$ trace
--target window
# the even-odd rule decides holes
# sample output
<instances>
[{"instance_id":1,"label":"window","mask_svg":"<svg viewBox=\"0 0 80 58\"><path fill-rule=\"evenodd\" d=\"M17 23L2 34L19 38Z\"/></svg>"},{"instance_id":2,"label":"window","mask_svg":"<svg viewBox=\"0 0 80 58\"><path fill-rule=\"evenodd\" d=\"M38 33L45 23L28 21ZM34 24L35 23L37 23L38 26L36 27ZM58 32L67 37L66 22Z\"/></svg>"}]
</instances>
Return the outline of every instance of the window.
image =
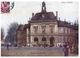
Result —
<instances>
[{"instance_id":1,"label":"window","mask_svg":"<svg viewBox=\"0 0 80 58\"><path fill-rule=\"evenodd\" d=\"M63 33L64 32L64 28L63 27L59 27L59 33Z\"/></svg>"},{"instance_id":2,"label":"window","mask_svg":"<svg viewBox=\"0 0 80 58\"><path fill-rule=\"evenodd\" d=\"M34 32L37 33L38 31L38 26L34 26Z\"/></svg>"},{"instance_id":3,"label":"window","mask_svg":"<svg viewBox=\"0 0 80 58\"><path fill-rule=\"evenodd\" d=\"M64 31L62 27L60 30L62 34L63 30Z\"/></svg>"},{"instance_id":4,"label":"window","mask_svg":"<svg viewBox=\"0 0 80 58\"><path fill-rule=\"evenodd\" d=\"M42 41L46 41L46 38L44 37L43 36Z\"/></svg>"},{"instance_id":5,"label":"window","mask_svg":"<svg viewBox=\"0 0 80 58\"><path fill-rule=\"evenodd\" d=\"M66 34L68 34L69 29L64 27L63 29L63 33Z\"/></svg>"},{"instance_id":6,"label":"window","mask_svg":"<svg viewBox=\"0 0 80 58\"><path fill-rule=\"evenodd\" d=\"M45 25L40 27L42 27L42 33L45 33L45 30L46 26Z\"/></svg>"},{"instance_id":7,"label":"window","mask_svg":"<svg viewBox=\"0 0 80 58\"><path fill-rule=\"evenodd\" d=\"M68 34L70 34L70 27L68 30Z\"/></svg>"},{"instance_id":8,"label":"window","mask_svg":"<svg viewBox=\"0 0 80 58\"><path fill-rule=\"evenodd\" d=\"M50 26L50 33L53 33L53 27L55 26L51 25Z\"/></svg>"},{"instance_id":9,"label":"window","mask_svg":"<svg viewBox=\"0 0 80 58\"><path fill-rule=\"evenodd\" d=\"M37 42L38 40L37 36L36 38L35 36L34 41Z\"/></svg>"},{"instance_id":10,"label":"window","mask_svg":"<svg viewBox=\"0 0 80 58\"><path fill-rule=\"evenodd\" d=\"M51 33L53 33L53 27L51 27L50 30Z\"/></svg>"},{"instance_id":11,"label":"window","mask_svg":"<svg viewBox=\"0 0 80 58\"><path fill-rule=\"evenodd\" d=\"M45 17L43 13L42 16L43 19Z\"/></svg>"}]
</instances>

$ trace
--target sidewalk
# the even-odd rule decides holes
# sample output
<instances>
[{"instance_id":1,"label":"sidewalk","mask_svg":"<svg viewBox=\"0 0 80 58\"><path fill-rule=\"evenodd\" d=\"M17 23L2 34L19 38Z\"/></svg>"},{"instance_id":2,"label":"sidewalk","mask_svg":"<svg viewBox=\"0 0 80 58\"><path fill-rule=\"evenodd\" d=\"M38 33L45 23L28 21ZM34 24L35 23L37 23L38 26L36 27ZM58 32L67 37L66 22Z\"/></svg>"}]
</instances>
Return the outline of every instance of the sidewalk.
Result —
<instances>
[{"instance_id":1,"label":"sidewalk","mask_svg":"<svg viewBox=\"0 0 80 58\"><path fill-rule=\"evenodd\" d=\"M69 56L78 56L78 54L70 53L69 51Z\"/></svg>"}]
</instances>

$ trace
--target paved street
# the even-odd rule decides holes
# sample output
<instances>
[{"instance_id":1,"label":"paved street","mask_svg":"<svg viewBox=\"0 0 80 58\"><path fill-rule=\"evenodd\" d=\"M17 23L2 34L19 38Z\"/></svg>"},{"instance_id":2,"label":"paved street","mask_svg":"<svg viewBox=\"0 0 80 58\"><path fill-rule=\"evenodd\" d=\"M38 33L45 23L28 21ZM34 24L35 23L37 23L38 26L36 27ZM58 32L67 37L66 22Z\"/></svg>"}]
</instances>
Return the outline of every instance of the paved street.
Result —
<instances>
[{"instance_id":1,"label":"paved street","mask_svg":"<svg viewBox=\"0 0 80 58\"><path fill-rule=\"evenodd\" d=\"M20 47L22 48L16 47L10 47L7 51L7 48L6 47L2 47L1 50L1 55L4 56L64 56L63 48L51 47L44 47L46 48L42 47Z\"/></svg>"},{"instance_id":2,"label":"paved street","mask_svg":"<svg viewBox=\"0 0 80 58\"><path fill-rule=\"evenodd\" d=\"M29 50L58 50L61 51L59 50L63 51L63 48L55 47L44 47L46 48L42 47L9 47L9 50L18 50L16 49L20 50L18 49ZM0 47L3 49L7 50L7 47Z\"/></svg>"}]
</instances>

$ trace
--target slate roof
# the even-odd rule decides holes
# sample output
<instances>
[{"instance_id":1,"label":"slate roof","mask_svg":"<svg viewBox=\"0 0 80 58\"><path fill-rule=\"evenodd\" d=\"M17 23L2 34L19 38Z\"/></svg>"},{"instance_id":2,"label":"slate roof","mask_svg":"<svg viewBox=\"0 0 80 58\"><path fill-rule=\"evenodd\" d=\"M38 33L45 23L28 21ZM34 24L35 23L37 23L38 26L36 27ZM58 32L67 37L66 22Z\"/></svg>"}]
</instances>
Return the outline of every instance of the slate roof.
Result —
<instances>
[{"instance_id":1,"label":"slate roof","mask_svg":"<svg viewBox=\"0 0 80 58\"><path fill-rule=\"evenodd\" d=\"M37 13L31 18L31 22L41 22L52 21L56 21L57 19L57 17L52 13L54 12L48 12L44 13L40 12L41 13Z\"/></svg>"},{"instance_id":2,"label":"slate roof","mask_svg":"<svg viewBox=\"0 0 80 58\"><path fill-rule=\"evenodd\" d=\"M65 21L63 21L57 20L57 16L55 16L53 12L47 12L46 9L44 11L46 12L40 11L42 12L37 13L34 15L32 17L30 21L30 23L34 23L43 22L57 22L58 23L58 27L65 27L72 28L77 30L78 28L78 26L75 26L70 23L69 23ZM44 1L44 3L45 3L45 2ZM46 7L46 6L45 5L45 7Z\"/></svg>"},{"instance_id":3,"label":"slate roof","mask_svg":"<svg viewBox=\"0 0 80 58\"><path fill-rule=\"evenodd\" d=\"M21 25L23 24L19 25L17 30L21 30L19 31L23 30L23 31L27 29L25 28L29 28L29 24Z\"/></svg>"},{"instance_id":4,"label":"slate roof","mask_svg":"<svg viewBox=\"0 0 80 58\"><path fill-rule=\"evenodd\" d=\"M73 24L72 26L72 24L65 21L61 21L60 20L56 21L58 22L58 27L66 27L71 28L77 30L78 30L78 26L77 26Z\"/></svg>"}]
</instances>

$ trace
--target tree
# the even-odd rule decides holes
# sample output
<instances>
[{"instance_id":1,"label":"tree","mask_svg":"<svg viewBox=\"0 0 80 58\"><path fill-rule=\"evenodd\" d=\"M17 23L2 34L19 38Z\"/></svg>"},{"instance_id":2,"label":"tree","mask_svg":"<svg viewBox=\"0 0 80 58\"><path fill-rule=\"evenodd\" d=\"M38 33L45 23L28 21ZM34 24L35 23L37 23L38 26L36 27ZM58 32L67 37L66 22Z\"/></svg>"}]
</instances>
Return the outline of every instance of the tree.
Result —
<instances>
[{"instance_id":1,"label":"tree","mask_svg":"<svg viewBox=\"0 0 80 58\"><path fill-rule=\"evenodd\" d=\"M6 42L11 43L13 46L15 44L16 40L16 31L18 27L18 23L15 22L11 24L8 30L6 38Z\"/></svg>"}]
</instances>

